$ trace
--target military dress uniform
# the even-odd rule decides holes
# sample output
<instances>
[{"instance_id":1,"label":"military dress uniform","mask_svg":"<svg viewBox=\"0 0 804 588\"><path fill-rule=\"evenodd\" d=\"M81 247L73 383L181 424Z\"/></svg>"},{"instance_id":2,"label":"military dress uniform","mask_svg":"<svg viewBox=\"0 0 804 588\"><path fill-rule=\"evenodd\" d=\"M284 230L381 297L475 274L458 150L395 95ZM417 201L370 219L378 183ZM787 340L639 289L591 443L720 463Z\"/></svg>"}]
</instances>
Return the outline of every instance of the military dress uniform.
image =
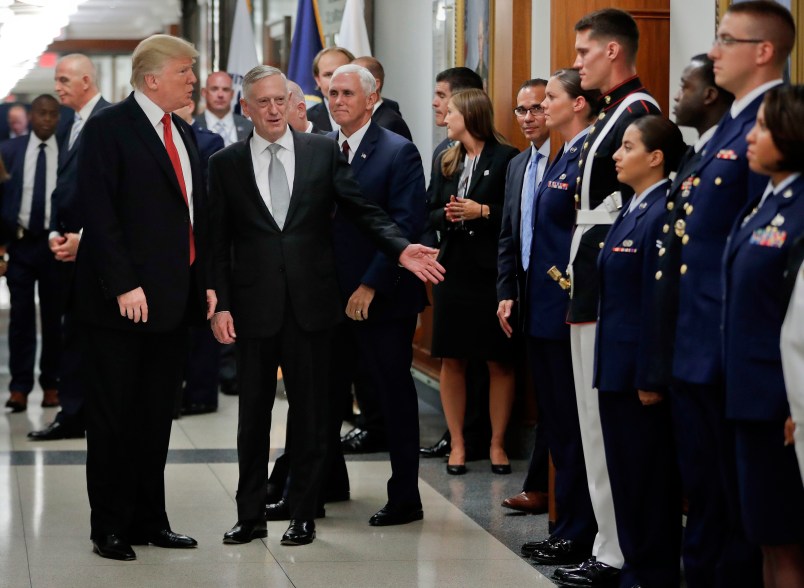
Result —
<instances>
[{"instance_id":1,"label":"military dress uniform","mask_svg":"<svg viewBox=\"0 0 804 588\"><path fill-rule=\"evenodd\" d=\"M750 171L746 157L746 135L752 128L767 85L735 102L701 152L696 164L685 169L684 178L676 178L667 202L668 216L657 237L662 240L651 316L655 317L653 343L646 383L652 391L669 387L675 437L683 490L688 502L687 521L682 550L686 580L690 588L720 585L753 586L759 584L759 553L748 546L740 529L732 436L727 430L721 352L722 277L721 265L726 239L737 216L751 194L761 193L767 180Z\"/></svg>"},{"instance_id":2,"label":"military dress uniform","mask_svg":"<svg viewBox=\"0 0 804 588\"><path fill-rule=\"evenodd\" d=\"M627 213L620 216L610 230L599 258L600 282L600 307L596 338L595 387L599 390L600 414L620 545L625 559L619 585L630 587L638 585L660 588L678 588L680 579L681 504L679 475L673 448L669 400L643 407L637 392L643 385L647 350L649 301L655 283L654 276L657 258L656 233L664 220L665 198L671 183L662 180L631 201Z\"/></svg>"},{"instance_id":3,"label":"military dress uniform","mask_svg":"<svg viewBox=\"0 0 804 588\"><path fill-rule=\"evenodd\" d=\"M762 199L753 201L743 210L730 235L723 260L725 287L723 322L723 339L727 418L734 421L734 434L741 513L748 538L753 544L766 545L804 544L804 490L793 445L785 446L783 440L784 422L790 414L782 368L780 337L788 300L781 294L790 250L794 241L804 233L804 178L797 172L775 186L769 185Z\"/></svg>"},{"instance_id":4,"label":"military dress uniform","mask_svg":"<svg viewBox=\"0 0 804 588\"><path fill-rule=\"evenodd\" d=\"M661 112L655 100L647 93L638 77L634 76L615 87L602 97L602 109L598 119L590 128L581 150L575 197L577 218L571 248L568 272L571 280L571 296L568 318L571 339L573 371L588 485L598 529L592 552L597 561L612 567L622 568L623 556L619 546L600 421L597 390L593 388L594 343L599 297L597 259L606 236L622 205L618 190L626 200L632 193L631 189L619 183L612 156L621 144L626 128L638 117Z\"/></svg>"}]
</instances>

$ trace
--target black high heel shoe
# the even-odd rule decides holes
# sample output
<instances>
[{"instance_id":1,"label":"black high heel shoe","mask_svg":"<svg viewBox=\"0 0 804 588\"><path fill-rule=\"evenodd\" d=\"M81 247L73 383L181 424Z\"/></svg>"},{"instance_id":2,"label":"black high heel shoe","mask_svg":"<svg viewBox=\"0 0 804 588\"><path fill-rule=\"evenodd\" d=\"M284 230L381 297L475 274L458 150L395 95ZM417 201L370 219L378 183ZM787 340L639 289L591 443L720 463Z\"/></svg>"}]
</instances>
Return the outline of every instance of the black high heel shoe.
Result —
<instances>
[{"instance_id":1,"label":"black high heel shoe","mask_svg":"<svg viewBox=\"0 0 804 588\"><path fill-rule=\"evenodd\" d=\"M502 475L507 475L512 473L511 464L491 464L491 470L493 474Z\"/></svg>"},{"instance_id":2,"label":"black high heel shoe","mask_svg":"<svg viewBox=\"0 0 804 588\"><path fill-rule=\"evenodd\" d=\"M446 470L449 475L463 475L467 473L467 469L465 464L453 465L447 464Z\"/></svg>"}]
</instances>

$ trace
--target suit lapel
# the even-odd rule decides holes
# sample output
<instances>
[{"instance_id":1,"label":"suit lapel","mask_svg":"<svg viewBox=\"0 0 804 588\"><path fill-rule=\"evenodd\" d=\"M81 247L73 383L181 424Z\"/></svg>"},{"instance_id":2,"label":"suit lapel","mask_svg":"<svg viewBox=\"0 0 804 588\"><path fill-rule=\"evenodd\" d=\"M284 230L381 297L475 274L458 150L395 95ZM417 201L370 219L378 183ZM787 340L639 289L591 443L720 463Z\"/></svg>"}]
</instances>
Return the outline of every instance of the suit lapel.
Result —
<instances>
[{"instance_id":1,"label":"suit lapel","mask_svg":"<svg viewBox=\"0 0 804 588\"><path fill-rule=\"evenodd\" d=\"M353 175L358 176L360 171L371 155L376 147L376 144L379 137L379 128L376 123L372 122L369 126L354 155L351 164Z\"/></svg>"},{"instance_id":2,"label":"suit lapel","mask_svg":"<svg viewBox=\"0 0 804 588\"><path fill-rule=\"evenodd\" d=\"M492 160L493 141L487 141L484 146L471 177L471 181L466 193L466 198L470 198L474 190L482 177L484 176L491 166Z\"/></svg>"},{"instance_id":3,"label":"suit lapel","mask_svg":"<svg viewBox=\"0 0 804 588\"><path fill-rule=\"evenodd\" d=\"M309 143L309 136L305 133L299 133L291 129L294 144L295 166L295 170L294 185L292 190L288 209L284 225L286 228L291 223L292 216L301 204L300 187L303 183L309 169L305 170L302 166L309 166L309 163L315 159L312 149Z\"/></svg>"},{"instance_id":4,"label":"suit lapel","mask_svg":"<svg viewBox=\"0 0 804 588\"><path fill-rule=\"evenodd\" d=\"M735 233L730 241L729 258L733 256L740 244L751 236L755 230L771 225L773 220L779 215L784 218L784 211L801 195L804 178L800 177L779 194L770 194L765 202L751 219L744 226L740 226L744 218L759 204L758 200L751 203L738 218ZM791 190L791 197L783 197L787 190ZM784 230L783 223L779 230Z\"/></svg>"},{"instance_id":5,"label":"suit lapel","mask_svg":"<svg viewBox=\"0 0 804 588\"><path fill-rule=\"evenodd\" d=\"M281 231L266 205L261 195L256 182L256 176L251 155L250 139L251 133L248 138L229 147L235 151L234 163L238 169L238 175L246 185L247 189L244 191L247 198L251 198L254 204L264 217L267 222L277 231ZM298 163L296 171L298 172Z\"/></svg>"}]
</instances>

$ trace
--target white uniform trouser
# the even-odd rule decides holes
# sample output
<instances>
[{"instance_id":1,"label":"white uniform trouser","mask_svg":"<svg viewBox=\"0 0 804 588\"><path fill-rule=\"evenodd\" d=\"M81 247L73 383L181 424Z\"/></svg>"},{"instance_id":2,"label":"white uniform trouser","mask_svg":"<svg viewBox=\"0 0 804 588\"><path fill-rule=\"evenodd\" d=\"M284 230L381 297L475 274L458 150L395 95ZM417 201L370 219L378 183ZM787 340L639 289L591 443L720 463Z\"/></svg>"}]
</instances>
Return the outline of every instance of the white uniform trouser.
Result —
<instances>
[{"instance_id":1,"label":"white uniform trouser","mask_svg":"<svg viewBox=\"0 0 804 588\"><path fill-rule=\"evenodd\" d=\"M799 271L794 290L783 326L781 337L781 349L785 383L792 418L796 426L794 435L795 441L795 447L801 475L804 483L804 266Z\"/></svg>"},{"instance_id":2,"label":"white uniform trouser","mask_svg":"<svg viewBox=\"0 0 804 588\"><path fill-rule=\"evenodd\" d=\"M598 527L598 531L593 546L592 554L599 561L615 568L622 568L624 560L619 544L611 489L606 460L599 407L598 391L593 386L596 323L570 325L572 360L584 458L591 501Z\"/></svg>"}]
</instances>

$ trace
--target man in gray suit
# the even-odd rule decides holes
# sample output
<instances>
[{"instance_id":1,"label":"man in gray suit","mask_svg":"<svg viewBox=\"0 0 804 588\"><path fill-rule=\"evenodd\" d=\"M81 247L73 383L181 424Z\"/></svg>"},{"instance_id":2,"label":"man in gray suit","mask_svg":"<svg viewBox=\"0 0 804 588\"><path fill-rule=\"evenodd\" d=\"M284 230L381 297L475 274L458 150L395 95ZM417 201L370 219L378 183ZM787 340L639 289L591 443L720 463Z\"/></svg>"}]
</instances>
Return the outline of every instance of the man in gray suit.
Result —
<instances>
[{"instance_id":1,"label":"man in gray suit","mask_svg":"<svg viewBox=\"0 0 804 588\"><path fill-rule=\"evenodd\" d=\"M205 86L202 90L202 95L206 103L206 111L195 118L195 122L200 128L212 131L222 136L225 146L244 139L248 136L254 126L249 120L242 116L232 112L233 87L231 78L227 72L213 72L208 75Z\"/></svg>"}]
</instances>

